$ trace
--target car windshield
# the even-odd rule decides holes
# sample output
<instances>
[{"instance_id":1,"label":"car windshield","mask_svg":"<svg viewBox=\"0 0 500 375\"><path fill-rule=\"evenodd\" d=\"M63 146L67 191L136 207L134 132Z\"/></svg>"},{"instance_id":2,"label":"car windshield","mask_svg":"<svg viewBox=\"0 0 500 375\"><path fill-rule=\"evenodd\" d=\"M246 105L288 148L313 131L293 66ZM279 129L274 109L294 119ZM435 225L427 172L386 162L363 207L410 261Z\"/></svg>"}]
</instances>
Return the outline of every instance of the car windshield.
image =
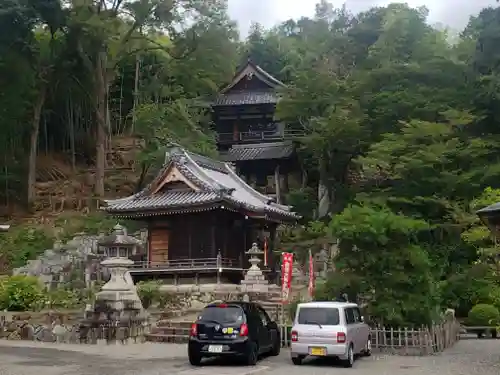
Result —
<instances>
[{"instance_id":1,"label":"car windshield","mask_svg":"<svg viewBox=\"0 0 500 375\"><path fill-rule=\"evenodd\" d=\"M224 323L244 323L244 315L243 311L240 307L236 306L218 307L220 306L211 306L207 307L203 310L197 320L204 321L210 321L221 324Z\"/></svg>"},{"instance_id":2,"label":"car windshield","mask_svg":"<svg viewBox=\"0 0 500 375\"><path fill-rule=\"evenodd\" d=\"M339 317L339 310L336 308L309 307L302 307L299 309L298 320L297 318L298 324L311 325L338 325L340 320Z\"/></svg>"}]
</instances>

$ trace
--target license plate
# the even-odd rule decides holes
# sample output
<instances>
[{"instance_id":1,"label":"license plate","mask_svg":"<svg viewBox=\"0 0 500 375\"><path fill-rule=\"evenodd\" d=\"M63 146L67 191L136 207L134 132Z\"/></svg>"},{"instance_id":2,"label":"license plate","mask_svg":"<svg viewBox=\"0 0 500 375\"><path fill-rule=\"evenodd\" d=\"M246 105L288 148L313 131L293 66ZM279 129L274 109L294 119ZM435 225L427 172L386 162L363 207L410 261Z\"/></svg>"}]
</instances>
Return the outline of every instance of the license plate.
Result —
<instances>
[{"instance_id":1,"label":"license plate","mask_svg":"<svg viewBox=\"0 0 500 375\"><path fill-rule=\"evenodd\" d=\"M222 353L223 349L222 345L209 345L208 350L211 353Z\"/></svg>"},{"instance_id":2,"label":"license plate","mask_svg":"<svg viewBox=\"0 0 500 375\"><path fill-rule=\"evenodd\" d=\"M319 347L314 347L310 349L310 351L311 355L316 356L325 356L326 354L326 349L324 348Z\"/></svg>"}]
</instances>

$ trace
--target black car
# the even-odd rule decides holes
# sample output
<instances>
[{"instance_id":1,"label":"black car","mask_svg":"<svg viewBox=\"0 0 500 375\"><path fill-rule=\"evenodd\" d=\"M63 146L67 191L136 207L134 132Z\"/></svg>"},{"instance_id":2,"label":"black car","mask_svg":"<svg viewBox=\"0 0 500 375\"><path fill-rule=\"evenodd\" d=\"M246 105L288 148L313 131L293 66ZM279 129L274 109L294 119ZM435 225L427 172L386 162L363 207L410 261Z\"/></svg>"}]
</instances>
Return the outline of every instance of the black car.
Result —
<instances>
[{"instance_id":1,"label":"black car","mask_svg":"<svg viewBox=\"0 0 500 375\"><path fill-rule=\"evenodd\" d=\"M276 322L272 321L264 309L257 303L236 301L230 302L209 304L201 312L196 322L192 324L188 346L188 352L189 360L192 365L199 366L204 357L236 356L242 358L247 365L255 365L259 355L267 353L274 356L279 355L281 347L280 331Z\"/></svg>"}]
</instances>

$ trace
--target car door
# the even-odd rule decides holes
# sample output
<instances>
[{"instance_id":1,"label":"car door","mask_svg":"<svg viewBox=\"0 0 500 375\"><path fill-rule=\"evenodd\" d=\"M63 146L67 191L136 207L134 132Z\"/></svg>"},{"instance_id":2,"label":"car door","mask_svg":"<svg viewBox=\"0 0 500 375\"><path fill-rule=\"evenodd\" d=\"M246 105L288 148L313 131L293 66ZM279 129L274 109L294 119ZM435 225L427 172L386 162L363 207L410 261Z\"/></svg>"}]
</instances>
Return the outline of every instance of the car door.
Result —
<instances>
[{"instance_id":1,"label":"car door","mask_svg":"<svg viewBox=\"0 0 500 375\"><path fill-rule=\"evenodd\" d=\"M363 348L364 348L367 342L370 335L370 327L364 321L362 317L363 316L361 311L359 307L354 309L357 310L357 314L359 317L359 325L358 334L362 347Z\"/></svg>"},{"instance_id":2,"label":"car door","mask_svg":"<svg viewBox=\"0 0 500 375\"><path fill-rule=\"evenodd\" d=\"M354 315L354 309L351 307L346 307L344 308L346 327L346 332L349 342L353 344L354 348L354 352L357 353L360 351L359 346L358 337L357 339L358 333L358 326L356 323Z\"/></svg>"},{"instance_id":3,"label":"car door","mask_svg":"<svg viewBox=\"0 0 500 375\"><path fill-rule=\"evenodd\" d=\"M271 322L272 322L269 316L265 310L260 306L256 305L257 310L259 315L259 317L262 322L263 327L262 332L262 340L261 347L270 348L273 342L273 334L277 334L273 330L271 326Z\"/></svg>"},{"instance_id":4,"label":"car door","mask_svg":"<svg viewBox=\"0 0 500 375\"><path fill-rule=\"evenodd\" d=\"M358 353L362 351L366 343L367 337L365 338L363 333L362 326L362 322L361 315L360 311L358 307L353 307L352 309L353 313L354 323L353 325L356 327L356 331L355 342L356 353Z\"/></svg>"}]
</instances>

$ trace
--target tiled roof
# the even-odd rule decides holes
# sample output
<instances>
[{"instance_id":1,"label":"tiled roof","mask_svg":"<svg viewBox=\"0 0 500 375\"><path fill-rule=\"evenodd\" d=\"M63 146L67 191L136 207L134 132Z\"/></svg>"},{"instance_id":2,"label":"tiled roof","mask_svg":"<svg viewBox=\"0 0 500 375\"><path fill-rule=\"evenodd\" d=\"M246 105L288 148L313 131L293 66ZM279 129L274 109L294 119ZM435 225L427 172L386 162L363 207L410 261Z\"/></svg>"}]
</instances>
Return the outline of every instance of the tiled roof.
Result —
<instances>
[{"instance_id":1,"label":"tiled roof","mask_svg":"<svg viewBox=\"0 0 500 375\"><path fill-rule=\"evenodd\" d=\"M107 201L104 210L114 214L135 213L168 212L214 204L236 210L243 208L247 212L264 217L270 217L282 220L295 220L300 217L290 209L291 207L274 203L272 198L258 192L247 184L238 176L230 165L199 155L191 153L179 148L175 148L168 153L166 163L153 182L140 192L129 197L120 199ZM175 166L180 173L195 186L198 190L168 190L155 193L155 187L163 181L171 166Z\"/></svg>"},{"instance_id":2,"label":"tiled roof","mask_svg":"<svg viewBox=\"0 0 500 375\"><path fill-rule=\"evenodd\" d=\"M227 161L258 160L261 159L281 159L289 157L293 154L294 148L291 142L277 142L275 143L268 143L244 145L234 145L225 153L221 154L222 158Z\"/></svg>"},{"instance_id":3,"label":"tiled roof","mask_svg":"<svg viewBox=\"0 0 500 375\"><path fill-rule=\"evenodd\" d=\"M496 203L481 209L476 212L476 214L481 215L482 215L500 212L500 203Z\"/></svg>"},{"instance_id":4,"label":"tiled roof","mask_svg":"<svg viewBox=\"0 0 500 375\"><path fill-rule=\"evenodd\" d=\"M284 83L280 81L267 72L259 66L255 64L249 60L246 64L241 67L236 73L231 83L221 90L222 93L226 93L230 90L240 81L246 77L250 74L255 75L256 78L267 85L269 87L275 89L279 87L285 87Z\"/></svg>"},{"instance_id":5,"label":"tiled roof","mask_svg":"<svg viewBox=\"0 0 500 375\"><path fill-rule=\"evenodd\" d=\"M191 205L211 203L215 202L221 198L215 193L211 192L179 191L170 191L172 192L151 195L139 196L133 199L128 199L118 200L110 204L110 208L114 211L148 210L152 210L165 207L167 205L172 208L182 207L186 205Z\"/></svg>"},{"instance_id":6,"label":"tiled roof","mask_svg":"<svg viewBox=\"0 0 500 375\"><path fill-rule=\"evenodd\" d=\"M278 96L275 92L271 91L245 91L241 92L232 92L225 94L220 94L215 100L212 105L215 106L227 106L261 104L275 104L279 100Z\"/></svg>"}]
</instances>

